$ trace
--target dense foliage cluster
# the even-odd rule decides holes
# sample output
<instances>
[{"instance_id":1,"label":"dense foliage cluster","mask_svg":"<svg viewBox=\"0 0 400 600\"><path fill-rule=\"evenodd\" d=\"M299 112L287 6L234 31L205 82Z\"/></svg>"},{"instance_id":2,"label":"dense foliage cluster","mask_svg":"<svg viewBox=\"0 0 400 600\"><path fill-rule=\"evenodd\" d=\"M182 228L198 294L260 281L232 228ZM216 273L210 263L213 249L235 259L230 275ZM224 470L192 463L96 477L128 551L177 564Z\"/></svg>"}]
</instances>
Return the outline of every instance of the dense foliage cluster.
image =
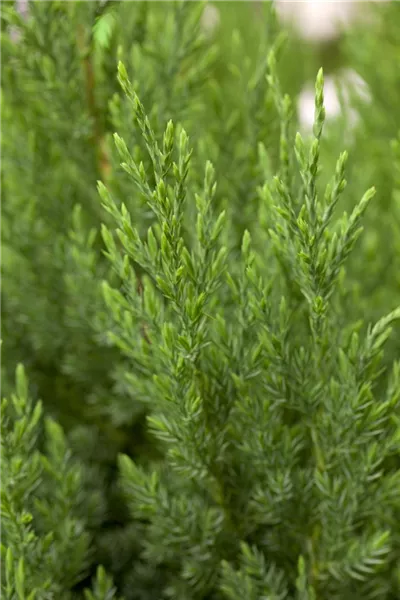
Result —
<instances>
[{"instance_id":1,"label":"dense foliage cluster","mask_svg":"<svg viewBox=\"0 0 400 600\"><path fill-rule=\"evenodd\" d=\"M173 600L396 600L400 595L400 344L391 332L400 318L400 124L397 104L400 9L394 1L374 7L374 19L358 26L340 41L340 61L356 70L369 85L370 103L350 93L359 120L350 126L349 106L333 123L325 118L323 69L316 75L314 131L300 134L295 101L310 68L294 61L309 54L280 28L272 4L220 3L220 20L211 27L209 8L197 2L50 2L30 2L25 15L10 1L2 5L2 380L1 448L2 592L7 600L78 599Z\"/></svg>"}]
</instances>

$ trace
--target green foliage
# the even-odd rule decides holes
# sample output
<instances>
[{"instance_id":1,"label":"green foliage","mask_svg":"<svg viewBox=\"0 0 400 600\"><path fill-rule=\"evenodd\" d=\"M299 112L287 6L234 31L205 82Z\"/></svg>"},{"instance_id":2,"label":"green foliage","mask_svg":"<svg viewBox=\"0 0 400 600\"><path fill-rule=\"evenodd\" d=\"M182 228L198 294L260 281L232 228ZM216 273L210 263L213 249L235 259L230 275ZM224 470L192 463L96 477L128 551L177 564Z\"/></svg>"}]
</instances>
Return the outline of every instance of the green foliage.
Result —
<instances>
[{"instance_id":1,"label":"green foliage","mask_svg":"<svg viewBox=\"0 0 400 600\"><path fill-rule=\"evenodd\" d=\"M90 536L88 528L98 508L98 499L89 493L83 494L82 477L82 468L72 456L61 427L49 418L43 420L42 402L33 403L28 394L28 384L23 367L19 365L16 372L16 391L9 400L4 399L2 403L1 432L2 474L1 482L2 556L2 592L5 598L12 600L63 597L72 597L72 589L85 575L90 562ZM105 591L107 586L103 572L99 571L95 598L107 598Z\"/></svg>"},{"instance_id":2,"label":"green foliage","mask_svg":"<svg viewBox=\"0 0 400 600\"><path fill-rule=\"evenodd\" d=\"M394 3L376 7L378 20L368 37L362 24L342 40L342 55L369 83L371 103L351 99L360 119L351 129L347 111L335 123L326 122L323 69L316 76L314 128L311 134L299 134L295 100L309 66L292 67L309 49L288 44L271 5L220 4L220 21L212 31L204 25L204 5L197 2L50 2L30 2L27 16L21 16L10 1L1 16L4 85L2 89L3 290L4 386L7 398L2 404L2 592L6 598L109 600L113 598L195 600L310 600L397 599L400 594L400 394L399 343L392 331L400 318L398 266L400 157L395 89L400 15ZM31 382L32 402L22 365L17 368L15 392L11 374L22 362ZM375 69L379 45L386 67ZM382 19L388 22L388 35L381 33Z\"/></svg>"},{"instance_id":3,"label":"green foliage","mask_svg":"<svg viewBox=\"0 0 400 600\"><path fill-rule=\"evenodd\" d=\"M290 112L276 82L274 54L269 55L270 79L282 123L280 141L280 174L260 189L261 231L256 228L259 246L272 249L268 262L254 247L248 230L243 236L241 258L232 263L223 242L224 214L212 214L217 182L211 162L206 165L203 190L197 195L187 176L191 153L185 131L181 130L175 149L172 124L166 127L162 150L122 65L118 68L121 84L131 100L136 122L142 131L154 171L154 187L118 135L115 140L124 167L146 199L158 222L143 242L124 204L119 209L103 184L98 187L106 210L115 218L120 251L110 229L102 228L108 256L122 281L120 290L104 285L104 295L117 327L112 339L132 360L131 382L144 400L153 403L148 426L165 449L165 464L144 471L125 456L120 459L123 483L134 517L149 521L143 553L149 561L168 565L172 577L166 591L172 598L205 597L217 586L221 561L225 564L222 590L227 597L271 595L287 598L296 581L298 555L305 554L309 566L310 592L331 598L382 596L389 591L387 573L396 563L398 537L389 535L398 509L399 471L380 467L398 453L399 428L390 422L399 402L392 386L383 392L373 387L380 372L381 350L400 314L398 308L361 336L340 310L339 276L362 230L361 220L375 190L367 191L350 215L335 220L334 209L344 188L345 153L340 156L333 178L322 197L318 193L319 147L324 120L322 71L316 82L314 139L308 146L298 133L292 152L288 140ZM242 539L256 542L268 558L269 571L263 563L263 555L245 549L245 565L236 573L225 560L234 560ZM197 220L184 228L185 198L196 197ZM371 501L378 488L383 491L383 474L387 482L383 513L371 511ZM143 302L136 295L135 263L145 271ZM298 164L297 195L292 196L296 177L293 154ZM143 325L147 333L140 347L136 343ZM246 562L255 561L253 580ZM281 269L281 284L273 284Z\"/></svg>"},{"instance_id":4,"label":"green foliage","mask_svg":"<svg viewBox=\"0 0 400 600\"><path fill-rule=\"evenodd\" d=\"M111 578L107 575L103 567L100 566L97 570L95 580L93 586L93 591L88 589L85 590L85 600L110 600L115 599L117 600L116 591Z\"/></svg>"}]
</instances>

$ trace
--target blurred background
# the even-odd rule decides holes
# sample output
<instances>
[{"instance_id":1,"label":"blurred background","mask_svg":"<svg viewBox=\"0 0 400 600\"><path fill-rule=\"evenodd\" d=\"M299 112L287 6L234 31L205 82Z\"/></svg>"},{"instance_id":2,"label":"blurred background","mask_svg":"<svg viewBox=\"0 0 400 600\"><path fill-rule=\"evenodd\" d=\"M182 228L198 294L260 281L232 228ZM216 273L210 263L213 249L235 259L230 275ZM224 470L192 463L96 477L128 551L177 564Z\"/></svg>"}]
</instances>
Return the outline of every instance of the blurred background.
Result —
<instances>
[{"instance_id":1,"label":"blurred background","mask_svg":"<svg viewBox=\"0 0 400 600\"><path fill-rule=\"evenodd\" d=\"M343 50L343 45L347 32L358 26L368 30L369 24L374 25L375 17L373 7L376 3L388 2L384 0L358 1L315 0L273 0L280 23L289 30L289 62L296 58L296 63L284 71L291 74L286 82L291 94L298 95L297 109L300 123L306 132L312 125L314 114L314 80L318 67L323 66L326 75L325 84L325 103L328 119L338 116L341 110L341 105L336 83L343 83L345 88L355 90L360 98L366 101L370 99L367 83L349 64ZM262 2L217 2L209 3L204 16L205 30L212 31L221 25L221 18L224 26L234 28L243 18L248 19L248 4L252 5L257 21L262 14ZM345 90L345 101L350 105L350 94ZM355 121L357 117L353 110L351 121ZM250 46L253 42L250 35L248 41Z\"/></svg>"},{"instance_id":2,"label":"blurred background","mask_svg":"<svg viewBox=\"0 0 400 600\"><path fill-rule=\"evenodd\" d=\"M275 5L280 23L290 31L290 42L292 52L288 53L291 58L296 57L296 64L287 70L293 85L289 92L298 96L297 108L299 120L305 132L312 126L314 106L314 78L317 69L322 66L326 74L325 103L328 119L337 116L342 109L337 89L337 76L344 87L352 87L362 99L366 100L370 98L367 85L358 72L346 64L346 59L343 55L343 39L347 31L358 24L368 27L368 21L373 23L374 15L370 8L372 4L385 2L389 0L352 1L328 0L271 0ZM253 2L249 0L240 2L224 1L210 2L205 10L203 21L205 31L211 33L220 26L233 29L244 19L249 20L249 4L258 23L262 14L262 5L266 2ZM16 0L21 15L28 15L28 0ZM257 43L257 37L253 37L249 31L248 47ZM345 102L350 105L350 95L345 93ZM357 117L353 110L351 121L355 121Z\"/></svg>"}]
</instances>

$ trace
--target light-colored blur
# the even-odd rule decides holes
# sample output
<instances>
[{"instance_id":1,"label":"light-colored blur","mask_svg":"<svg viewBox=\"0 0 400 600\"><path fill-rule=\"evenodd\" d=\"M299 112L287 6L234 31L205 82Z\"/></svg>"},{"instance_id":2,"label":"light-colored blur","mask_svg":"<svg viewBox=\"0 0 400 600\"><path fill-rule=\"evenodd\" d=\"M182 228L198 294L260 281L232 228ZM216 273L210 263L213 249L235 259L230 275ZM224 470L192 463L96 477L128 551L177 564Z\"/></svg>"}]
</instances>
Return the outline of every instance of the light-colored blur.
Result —
<instances>
[{"instance_id":1,"label":"light-colored blur","mask_svg":"<svg viewBox=\"0 0 400 600\"><path fill-rule=\"evenodd\" d=\"M366 2L319 0L275 0L278 15L284 24L292 28L299 37L310 43L318 44L333 41L339 37L344 30L357 20L368 18ZM336 78L328 75L325 79L325 104L327 120L333 120L341 114L343 108L347 109L350 125L355 125L358 119L357 113L350 105L352 92L356 92L364 101L369 101L368 87L358 74L351 69L338 73ZM299 97L297 109L300 123L303 133L311 133L314 115L314 89L313 82L309 81L304 87ZM339 86L343 104L339 100ZM376 2L381 0L371 0Z\"/></svg>"},{"instance_id":2,"label":"light-colored blur","mask_svg":"<svg viewBox=\"0 0 400 600\"><path fill-rule=\"evenodd\" d=\"M340 1L320 0L306 1L280 0L276 0L277 13L284 23L292 26L303 39L316 42L328 41L336 38L343 27L348 27L356 17L359 10L359 3L350 1L344 2Z\"/></svg>"},{"instance_id":3,"label":"light-colored blur","mask_svg":"<svg viewBox=\"0 0 400 600\"><path fill-rule=\"evenodd\" d=\"M359 117L356 111L351 105L351 99L355 94L359 100L366 102L370 102L370 96L368 88L365 82L354 70L348 69L342 69L336 77L330 76L325 77L324 94L324 101L327 121L332 121L340 115L343 109L347 111L349 129L348 134L350 134L352 129L358 121ZM314 85L310 81L303 89L299 97L297 106L300 126L303 134L306 135L312 132L314 117Z\"/></svg>"}]
</instances>

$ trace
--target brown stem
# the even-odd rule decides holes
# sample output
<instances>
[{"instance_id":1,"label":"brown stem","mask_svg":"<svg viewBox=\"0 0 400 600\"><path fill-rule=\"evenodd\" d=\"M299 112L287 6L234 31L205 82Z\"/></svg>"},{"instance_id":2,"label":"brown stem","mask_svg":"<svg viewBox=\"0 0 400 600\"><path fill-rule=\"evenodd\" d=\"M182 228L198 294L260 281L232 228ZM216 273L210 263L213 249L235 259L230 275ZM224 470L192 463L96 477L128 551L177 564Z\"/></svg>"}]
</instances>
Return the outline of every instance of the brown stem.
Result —
<instances>
[{"instance_id":1,"label":"brown stem","mask_svg":"<svg viewBox=\"0 0 400 600\"><path fill-rule=\"evenodd\" d=\"M98 170L102 179L107 181L110 173L110 164L105 147L105 140L102 128L101 121L95 97L95 77L90 46L87 42L84 25L79 25L77 39L79 49L81 53L85 79L86 94L88 110L93 122L92 141L95 147Z\"/></svg>"},{"instance_id":2,"label":"brown stem","mask_svg":"<svg viewBox=\"0 0 400 600\"><path fill-rule=\"evenodd\" d=\"M104 135L102 129L100 117L96 102L95 93L95 77L90 48L90 44L87 43L84 26L80 25L78 28L78 33L77 38L78 42L78 46L82 55L83 66L85 77L87 103L89 114L91 115L93 122L92 140L96 150L98 170L103 181L106 182L110 174L111 166L106 152ZM143 293L143 285L139 276L137 277L137 292L141 297ZM142 324L141 331L143 337L147 343L151 343L147 334L146 325Z\"/></svg>"}]
</instances>

